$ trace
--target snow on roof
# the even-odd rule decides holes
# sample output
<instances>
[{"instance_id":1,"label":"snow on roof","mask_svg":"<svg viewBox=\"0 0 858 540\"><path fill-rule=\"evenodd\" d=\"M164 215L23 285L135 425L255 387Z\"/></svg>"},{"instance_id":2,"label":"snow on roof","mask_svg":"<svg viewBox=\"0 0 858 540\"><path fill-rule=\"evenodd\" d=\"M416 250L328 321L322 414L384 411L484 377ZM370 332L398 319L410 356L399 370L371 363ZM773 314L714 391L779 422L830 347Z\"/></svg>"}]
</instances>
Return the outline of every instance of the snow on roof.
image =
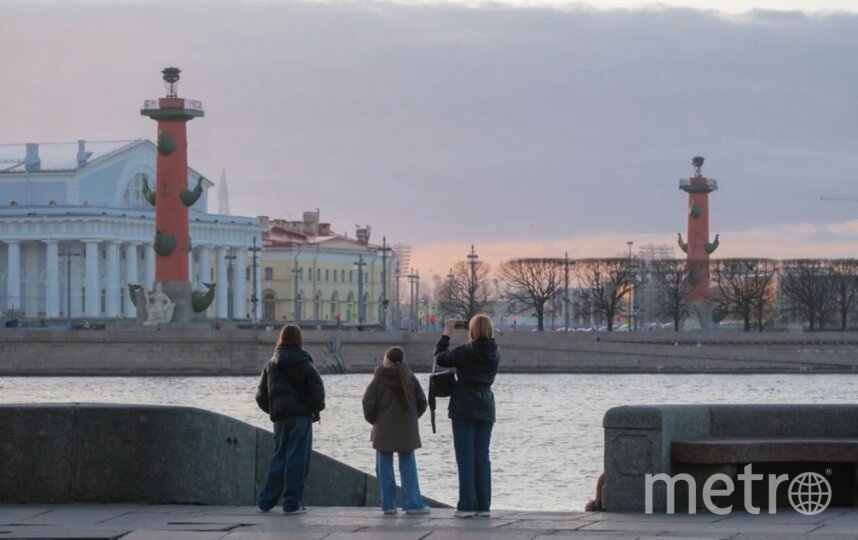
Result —
<instances>
[{"instance_id":1,"label":"snow on roof","mask_svg":"<svg viewBox=\"0 0 858 540\"><path fill-rule=\"evenodd\" d=\"M74 171L78 169L77 155L78 151L78 141L72 142L50 143L38 143L38 150L40 162L39 172ZM84 151L91 154L86 161L86 165L90 165L95 162L109 157L139 144L146 142L146 139L134 139L132 140L106 141L86 141ZM26 144L0 144L0 173L25 173Z\"/></svg>"}]
</instances>

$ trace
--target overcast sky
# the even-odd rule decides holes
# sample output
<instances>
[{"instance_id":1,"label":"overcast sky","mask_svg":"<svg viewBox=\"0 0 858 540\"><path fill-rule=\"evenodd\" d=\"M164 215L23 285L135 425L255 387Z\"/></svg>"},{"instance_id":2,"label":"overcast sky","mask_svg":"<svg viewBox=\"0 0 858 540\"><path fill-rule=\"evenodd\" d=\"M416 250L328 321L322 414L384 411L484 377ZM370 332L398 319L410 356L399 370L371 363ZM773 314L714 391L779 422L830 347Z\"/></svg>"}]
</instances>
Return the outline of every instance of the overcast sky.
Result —
<instances>
[{"instance_id":1,"label":"overcast sky","mask_svg":"<svg viewBox=\"0 0 858 540\"><path fill-rule=\"evenodd\" d=\"M454 2L371 3L367 2L0 2L0 143L155 138L154 122L138 114L143 100L164 95L159 69L172 64L183 69L179 95L203 101L207 116L190 123L190 164L215 181L226 167L234 214L298 218L303 210L319 208L337 231L353 233L355 224L372 224L374 237L415 245L417 265L440 273L473 242L491 262L518 255L609 255L625 251L625 242L674 242L676 231L685 231L686 195L678 190L678 179L692 174L691 156L705 155L704 173L719 180L720 189L711 196L711 231L722 233L718 255L858 255L858 202L821 202L820 195L858 194L858 18L856 1L665 2L694 8L641 8L642 2L607 0L588 5L548 2L536 6ZM741 6L812 11L744 11Z\"/></svg>"}]
</instances>

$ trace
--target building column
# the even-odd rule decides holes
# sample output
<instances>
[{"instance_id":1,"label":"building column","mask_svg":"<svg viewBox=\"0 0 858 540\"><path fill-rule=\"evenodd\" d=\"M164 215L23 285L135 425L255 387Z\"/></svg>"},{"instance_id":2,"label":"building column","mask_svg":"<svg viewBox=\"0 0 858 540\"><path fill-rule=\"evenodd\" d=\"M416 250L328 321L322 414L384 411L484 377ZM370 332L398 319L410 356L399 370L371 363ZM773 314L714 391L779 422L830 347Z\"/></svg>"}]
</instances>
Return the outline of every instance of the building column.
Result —
<instances>
[{"instance_id":1,"label":"building column","mask_svg":"<svg viewBox=\"0 0 858 540\"><path fill-rule=\"evenodd\" d=\"M84 240L85 246L85 287L84 310L84 317L95 318L100 317L100 287L99 264L99 242L96 240Z\"/></svg>"},{"instance_id":2,"label":"building column","mask_svg":"<svg viewBox=\"0 0 858 540\"><path fill-rule=\"evenodd\" d=\"M228 315L228 299L229 287L227 275L227 265L226 256L229 248L221 247L216 247L216 253L217 275L216 284L216 317L220 319L226 319Z\"/></svg>"},{"instance_id":3,"label":"building column","mask_svg":"<svg viewBox=\"0 0 858 540\"><path fill-rule=\"evenodd\" d=\"M21 245L21 259L22 264L21 271L22 290L21 301L25 317L31 319L35 319L41 310L40 301L40 293L43 286L40 282L41 272L39 261L40 249L40 245L35 242L28 242Z\"/></svg>"},{"instance_id":4,"label":"building column","mask_svg":"<svg viewBox=\"0 0 858 540\"><path fill-rule=\"evenodd\" d=\"M144 283L142 284L147 290L152 291L154 286L154 282L156 278L156 268L155 255L153 244L147 244L143 247L144 251Z\"/></svg>"},{"instance_id":5,"label":"building column","mask_svg":"<svg viewBox=\"0 0 858 540\"><path fill-rule=\"evenodd\" d=\"M109 318L115 318L119 316L120 298L120 270L119 247L119 242L111 241L106 244L105 307L105 316Z\"/></svg>"},{"instance_id":6,"label":"building column","mask_svg":"<svg viewBox=\"0 0 858 540\"><path fill-rule=\"evenodd\" d=\"M204 293L207 289L201 283L209 283L212 281L211 276L211 246L202 246L198 249L199 257L198 268L197 277L198 275L199 290ZM206 312L206 316L210 318L212 311L212 306L209 306Z\"/></svg>"},{"instance_id":7,"label":"building column","mask_svg":"<svg viewBox=\"0 0 858 540\"><path fill-rule=\"evenodd\" d=\"M128 318L136 318L136 308L130 297L130 291L127 285L139 283L138 266L138 256L137 243L129 243L125 245L126 277L126 287L121 292L122 296L128 295L128 300L124 305L124 316Z\"/></svg>"},{"instance_id":8,"label":"building column","mask_svg":"<svg viewBox=\"0 0 858 540\"><path fill-rule=\"evenodd\" d=\"M58 245L57 240L46 240L46 280L45 285L46 311L46 318L53 319L59 318L60 291L59 288L59 268Z\"/></svg>"},{"instance_id":9,"label":"building column","mask_svg":"<svg viewBox=\"0 0 858 540\"><path fill-rule=\"evenodd\" d=\"M7 260L7 308L11 310L19 310L21 307L21 271L20 248L20 242L16 240L6 241L8 245Z\"/></svg>"},{"instance_id":10,"label":"building column","mask_svg":"<svg viewBox=\"0 0 858 540\"><path fill-rule=\"evenodd\" d=\"M72 263L66 267L68 283L66 292L67 300L70 298L69 312L72 318L78 318L82 317L83 310L82 299L82 289L83 283L82 268L84 263L83 258L83 254L79 252L76 243L73 249L71 244L67 244L66 252L75 254L71 258Z\"/></svg>"},{"instance_id":11,"label":"building column","mask_svg":"<svg viewBox=\"0 0 858 540\"><path fill-rule=\"evenodd\" d=\"M233 271L233 317L236 319L245 319L248 309L247 305L246 286L246 252L244 248L239 248L235 250L235 257Z\"/></svg>"}]
</instances>

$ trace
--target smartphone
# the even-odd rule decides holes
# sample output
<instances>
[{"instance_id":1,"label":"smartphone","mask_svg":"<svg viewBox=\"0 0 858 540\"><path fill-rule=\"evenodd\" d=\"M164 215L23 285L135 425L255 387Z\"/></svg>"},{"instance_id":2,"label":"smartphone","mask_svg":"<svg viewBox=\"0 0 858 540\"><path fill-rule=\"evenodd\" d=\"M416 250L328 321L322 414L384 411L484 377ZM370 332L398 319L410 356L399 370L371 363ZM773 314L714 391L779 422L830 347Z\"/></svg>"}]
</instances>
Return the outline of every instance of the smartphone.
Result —
<instances>
[{"instance_id":1,"label":"smartphone","mask_svg":"<svg viewBox=\"0 0 858 540\"><path fill-rule=\"evenodd\" d=\"M465 320L456 320L454 328L457 329L468 329L468 325L469 321Z\"/></svg>"}]
</instances>

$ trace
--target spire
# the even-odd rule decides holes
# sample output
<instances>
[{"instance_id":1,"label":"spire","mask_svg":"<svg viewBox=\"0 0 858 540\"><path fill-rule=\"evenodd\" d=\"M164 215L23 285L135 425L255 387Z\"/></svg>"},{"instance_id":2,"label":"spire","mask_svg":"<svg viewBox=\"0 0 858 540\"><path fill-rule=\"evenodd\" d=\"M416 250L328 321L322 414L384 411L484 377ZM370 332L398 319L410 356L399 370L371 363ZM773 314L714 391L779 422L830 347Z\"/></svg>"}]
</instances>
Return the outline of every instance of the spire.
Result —
<instances>
[{"instance_id":1,"label":"spire","mask_svg":"<svg viewBox=\"0 0 858 540\"><path fill-rule=\"evenodd\" d=\"M229 215L230 211L229 196L225 171L226 170L222 170L218 192L218 214L225 215Z\"/></svg>"}]
</instances>

